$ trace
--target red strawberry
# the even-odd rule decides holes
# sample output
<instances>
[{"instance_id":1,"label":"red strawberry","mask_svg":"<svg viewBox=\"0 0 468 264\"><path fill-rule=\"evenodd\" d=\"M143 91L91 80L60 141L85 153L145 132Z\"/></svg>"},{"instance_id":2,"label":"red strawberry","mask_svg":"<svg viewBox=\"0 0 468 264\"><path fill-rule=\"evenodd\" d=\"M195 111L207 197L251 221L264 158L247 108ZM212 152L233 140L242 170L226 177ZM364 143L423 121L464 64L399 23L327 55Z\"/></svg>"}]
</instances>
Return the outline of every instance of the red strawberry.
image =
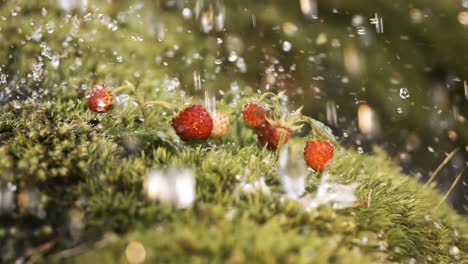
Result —
<instances>
[{"instance_id":1,"label":"red strawberry","mask_svg":"<svg viewBox=\"0 0 468 264\"><path fill-rule=\"evenodd\" d=\"M108 112L113 106L113 98L112 91L108 89L105 83L101 84L96 84L92 89L86 96L88 107L91 110L95 112L101 113Z\"/></svg>"},{"instance_id":2,"label":"red strawberry","mask_svg":"<svg viewBox=\"0 0 468 264\"><path fill-rule=\"evenodd\" d=\"M283 136L284 140L283 144L287 143L289 139L292 131L288 128L283 126L271 124L266 121L256 128L256 132L259 142L263 145L267 144L267 146L274 150L278 148L280 141Z\"/></svg>"},{"instance_id":3,"label":"red strawberry","mask_svg":"<svg viewBox=\"0 0 468 264\"><path fill-rule=\"evenodd\" d=\"M213 127L213 120L207 110L200 105L191 105L180 111L178 115L172 119L171 125L175 130L176 134L184 141L205 140L209 137Z\"/></svg>"},{"instance_id":4,"label":"red strawberry","mask_svg":"<svg viewBox=\"0 0 468 264\"><path fill-rule=\"evenodd\" d=\"M242 115L243 115L243 119L247 126L254 128L258 127L259 126L263 123L264 123L266 119L266 115L265 111L262 107L257 104L253 103L249 103L245 105L244 104Z\"/></svg>"},{"instance_id":5,"label":"red strawberry","mask_svg":"<svg viewBox=\"0 0 468 264\"><path fill-rule=\"evenodd\" d=\"M211 131L210 138L218 138L224 136L228 131L230 126L230 122L229 117L225 114L220 112L216 112L213 116L213 127Z\"/></svg>"},{"instance_id":6,"label":"red strawberry","mask_svg":"<svg viewBox=\"0 0 468 264\"><path fill-rule=\"evenodd\" d=\"M314 140L312 141L308 141L305 146L304 151L304 157L305 161L310 167L316 171L323 171L327 167L334 155L334 147L329 141L323 140Z\"/></svg>"}]
</instances>

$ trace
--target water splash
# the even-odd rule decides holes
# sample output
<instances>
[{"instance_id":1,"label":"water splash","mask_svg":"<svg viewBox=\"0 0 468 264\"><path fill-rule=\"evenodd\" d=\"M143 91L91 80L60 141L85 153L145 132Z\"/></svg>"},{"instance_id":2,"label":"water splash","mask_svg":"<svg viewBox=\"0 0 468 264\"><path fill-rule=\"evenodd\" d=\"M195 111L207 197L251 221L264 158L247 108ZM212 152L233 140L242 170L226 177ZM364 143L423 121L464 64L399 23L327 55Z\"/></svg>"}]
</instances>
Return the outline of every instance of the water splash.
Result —
<instances>
[{"instance_id":1,"label":"water splash","mask_svg":"<svg viewBox=\"0 0 468 264\"><path fill-rule=\"evenodd\" d=\"M258 180L253 182L249 183L242 179L238 186L236 190L237 193L241 192L246 194L250 194L258 192L269 195L271 192L269 186L266 185L264 177L260 177Z\"/></svg>"},{"instance_id":2,"label":"water splash","mask_svg":"<svg viewBox=\"0 0 468 264\"><path fill-rule=\"evenodd\" d=\"M298 152L294 152L290 147L284 146L280 152L279 161L279 169L278 169L280 181L287 197L297 199L305 193L305 182L307 174L307 169L304 160Z\"/></svg>"},{"instance_id":3,"label":"water splash","mask_svg":"<svg viewBox=\"0 0 468 264\"><path fill-rule=\"evenodd\" d=\"M187 169L181 169L171 168L167 170L162 170L154 169L149 172L144 181L144 188L146 195L150 200L163 202L161 203L171 204L183 209L191 206L195 199L195 176L191 170Z\"/></svg>"},{"instance_id":4,"label":"water splash","mask_svg":"<svg viewBox=\"0 0 468 264\"><path fill-rule=\"evenodd\" d=\"M324 173L321 181L317 189L315 196L309 195L299 199L298 201L304 206L305 210L309 211L318 207L322 205L331 205L335 209L343 209L351 207L357 200L357 198L354 194L354 192L358 186L358 183L354 183L349 185L345 185L337 183L332 183L328 181L332 176L328 173Z\"/></svg>"}]
</instances>

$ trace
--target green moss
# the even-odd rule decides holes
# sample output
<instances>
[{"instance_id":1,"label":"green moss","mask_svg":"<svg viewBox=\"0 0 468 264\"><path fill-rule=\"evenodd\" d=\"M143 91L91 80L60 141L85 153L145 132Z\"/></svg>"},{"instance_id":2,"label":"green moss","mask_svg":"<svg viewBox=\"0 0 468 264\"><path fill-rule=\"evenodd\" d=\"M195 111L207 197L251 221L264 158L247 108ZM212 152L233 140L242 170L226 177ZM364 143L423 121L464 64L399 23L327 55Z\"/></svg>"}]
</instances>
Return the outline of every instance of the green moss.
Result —
<instances>
[{"instance_id":1,"label":"green moss","mask_svg":"<svg viewBox=\"0 0 468 264\"><path fill-rule=\"evenodd\" d=\"M277 154L258 146L254 133L243 126L239 116L241 105L256 89L259 68L252 68L244 75L230 64L215 79L216 35L202 36L193 25L170 12L157 11L167 30L166 38L160 42L136 19L126 18L114 35L94 12L88 20L85 14L74 13L65 18L51 3L26 5L24 1L8 1L1 4L1 15L9 18L1 26L0 56L2 60L2 73L8 74L8 83L2 86L0 113L0 181L10 182L18 187L17 194L24 190L39 190L39 203L33 211L18 204L16 209L0 217L0 249L2 261L11 261L18 255L25 254L46 262L57 261L100 263L126 262L125 249L129 241L137 240L145 246L147 263L159 262L300 263L352 263L405 262L413 258L418 262L468 262L468 221L444 205L434 209L442 197L430 187L424 188L415 180L399 173L399 169L379 149L374 156L362 155L350 150L339 150L330 168L335 180L344 183L359 182L356 194L361 202L355 207L343 210L334 210L325 206L307 213L294 201L280 202L276 196L257 193L240 197L235 191L237 184L236 175L245 175L250 181L263 177L275 193L281 192L276 170ZM195 96L195 101L201 97L198 91L192 91L194 70L202 74L205 88L221 87L226 90L229 83L235 81L245 93L242 97L234 91L226 91L219 103L220 109L229 109L232 121L230 133L224 138L201 144L185 144L179 141L168 125L168 119L158 107L152 108L143 125L138 108L130 105L126 108L119 106L110 113L100 115L87 111L84 100L85 88L96 78L116 86L128 79L137 84L145 99L164 99L179 103L186 100L185 92ZM143 180L150 168L187 167L196 172L196 202L192 208L181 210L147 201L143 191ZM33 64L40 63L41 42L45 42L53 54L60 54L60 65L56 69L47 57L43 56L43 74L37 79L30 78ZM257 12L264 27L297 16L289 8L281 16L274 4L273 17ZM56 25L52 35L44 30L41 41L24 41L40 25L52 22ZM166 91L162 79L178 77L182 85L175 91ZM311 44L305 34L291 40L298 50ZM303 78L318 69L304 62L297 67ZM230 28L238 32L250 22L251 16L240 11L239 16L249 18ZM313 192L318 181L317 175L310 173L307 190ZM101 5L102 13L115 17L118 12L113 6ZM74 227L71 218L73 214L83 217L84 228ZM260 55L246 49L244 56L247 61L261 60ZM55 247L39 253L37 246L53 240ZM266 41L271 43L283 38L282 34L273 32ZM312 24L306 28L316 36L322 29ZM204 59L186 63L195 53L203 55ZM12 17L11 12L17 6L22 6L19 16ZM131 40L131 36L142 36L148 41L136 42ZM73 247L82 254L75 255L63 250ZM291 144L300 147L303 142L295 138ZM72 228L79 228L80 236L73 236ZM370 192L372 198L370 207L365 206ZM262 5L252 4L253 10L262 10ZM123 56L123 64L117 61L116 56ZM154 62L160 57L167 65ZM251 35L258 43L265 40ZM326 28L332 36L336 29ZM455 247L460 251L458 255L452 254ZM36 213L39 209L45 212L45 216ZM48 13L42 16L43 5ZM179 33L180 26L186 34Z\"/></svg>"}]
</instances>

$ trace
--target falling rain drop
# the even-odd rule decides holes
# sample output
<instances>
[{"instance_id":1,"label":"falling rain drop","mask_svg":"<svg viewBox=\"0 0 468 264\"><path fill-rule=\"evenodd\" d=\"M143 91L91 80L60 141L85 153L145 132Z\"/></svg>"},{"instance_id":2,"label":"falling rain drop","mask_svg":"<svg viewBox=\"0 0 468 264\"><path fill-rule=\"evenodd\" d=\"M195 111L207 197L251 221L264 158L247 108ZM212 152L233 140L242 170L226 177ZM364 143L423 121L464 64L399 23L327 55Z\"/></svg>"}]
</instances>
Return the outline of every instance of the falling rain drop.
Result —
<instances>
[{"instance_id":1,"label":"falling rain drop","mask_svg":"<svg viewBox=\"0 0 468 264\"><path fill-rule=\"evenodd\" d=\"M144 183L144 190L149 200L158 201L163 203L175 205L179 208L186 208L192 205L192 204L195 199L195 176L191 170L171 168L167 170L151 170L146 177Z\"/></svg>"},{"instance_id":2,"label":"falling rain drop","mask_svg":"<svg viewBox=\"0 0 468 264\"><path fill-rule=\"evenodd\" d=\"M318 19L318 13L317 0L300 0L300 5L301 11L305 18L310 19Z\"/></svg>"},{"instance_id":3,"label":"falling rain drop","mask_svg":"<svg viewBox=\"0 0 468 264\"><path fill-rule=\"evenodd\" d=\"M2 214L11 212L15 207L14 200L14 191L16 190L16 186L15 186L9 182L1 181L0 179L0 215Z\"/></svg>"},{"instance_id":4,"label":"falling rain drop","mask_svg":"<svg viewBox=\"0 0 468 264\"><path fill-rule=\"evenodd\" d=\"M337 109L335 102L332 100L328 100L326 104L326 114L327 120L330 125L336 126L337 124L337 113L336 109Z\"/></svg>"},{"instance_id":5,"label":"falling rain drop","mask_svg":"<svg viewBox=\"0 0 468 264\"><path fill-rule=\"evenodd\" d=\"M190 8L183 8L182 13L182 14L184 18L185 19L187 20L192 18L192 12Z\"/></svg>"},{"instance_id":6,"label":"falling rain drop","mask_svg":"<svg viewBox=\"0 0 468 264\"><path fill-rule=\"evenodd\" d=\"M358 108L358 125L360 132L367 136L367 137L372 138L376 136L378 134L379 130L379 122L378 117L375 111L369 105L365 104L361 104Z\"/></svg>"},{"instance_id":7,"label":"falling rain drop","mask_svg":"<svg viewBox=\"0 0 468 264\"><path fill-rule=\"evenodd\" d=\"M224 30L225 14L225 8L224 4L222 0L197 0L195 8L195 14L198 21L201 29L204 33L208 33L212 31L218 32Z\"/></svg>"},{"instance_id":8,"label":"falling rain drop","mask_svg":"<svg viewBox=\"0 0 468 264\"><path fill-rule=\"evenodd\" d=\"M287 197L297 199L305 193L305 182L307 174L307 169L303 158L301 158L301 151L295 150L290 147L284 146L280 152L279 163L279 169L278 169L280 181L282 185L284 191Z\"/></svg>"},{"instance_id":9,"label":"falling rain drop","mask_svg":"<svg viewBox=\"0 0 468 264\"><path fill-rule=\"evenodd\" d=\"M107 27L110 31L114 31L118 30L118 27L116 23L109 23Z\"/></svg>"},{"instance_id":10,"label":"falling rain drop","mask_svg":"<svg viewBox=\"0 0 468 264\"><path fill-rule=\"evenodd\" d=\"M291 51L292 47L292 46L291 42L287 41L284 41L282 44L282 49L284 52L288 52Z\"/></svg>"},{"instance_id":11,"label":"falling rain drop","mask_svg":"<svg viewBox=\"0 0 468 264\"><path fill-rule=\"evenodd\" d=\"M352 44L347 44L344 49L343 52L344 60L344 64L345 68L350 75L358 75L362 73L364 69L363 61L359 52L357 48Z\"/></svg>"},{"instance_id":12,"label":"falling rain drop","mask_svg":"<svg viewBox=\"0 0 468 264\"><path fill-rule=\"evenodd\" d=\"M401 88L400 89L399 94L402 99L408 99L410 96L410 94L407 88L403 87Z\"/></svg>"}]
</instances>

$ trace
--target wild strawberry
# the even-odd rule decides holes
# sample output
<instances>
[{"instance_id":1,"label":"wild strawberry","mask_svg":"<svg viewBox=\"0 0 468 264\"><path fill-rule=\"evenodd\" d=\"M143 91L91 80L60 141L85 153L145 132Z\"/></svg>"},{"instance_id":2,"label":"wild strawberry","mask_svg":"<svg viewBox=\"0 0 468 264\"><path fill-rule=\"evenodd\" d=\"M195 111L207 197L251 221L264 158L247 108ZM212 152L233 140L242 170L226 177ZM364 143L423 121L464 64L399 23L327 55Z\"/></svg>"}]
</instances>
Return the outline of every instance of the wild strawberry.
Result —
<instances>
[{"instance_id":1,"label":"wild strawberry","mask_svg":"<svg viewBox=\"0 0 468 264\"><path fill-rule=\"evenodd\" d=\"M253 103L249 103L245 105L244 105L242 113L245 124L250 127L255 128L259 126L263 123L264 123L266 119L266 115L265 111L260 105Z\"/></svg>"},{"instance_id":2,"label":"wild strawberry","mask_svg":"<svg viewBox=\"0 0 468 264\"><path fill-rule=\"evenodd\" d=\"M328 165L332 159L334 155L334 147L329 141L323 140L313 140L307 142L304 149L304 159L308 166L309 166L316 171L323 171Z\"/></svg>"},{"instance_id":3,"label":"wild strawberry","mask_svg":"<svg viewBox=\"0 0 468 264\"><path fill-rule=\"evenodd\" d=\"M256 128L257 137L261 145L267 144L267 146L274 150L278 148L281 139L283 138L282 144L286 144L290 137L292 131L288 128L283 126L271 124L267 121Z\"/></svg>"},{"instance_id":4,"label":"wild strawberry","mask_svg":"<svg viewBox=\"0 0 468 264\"><path fill-rule=\"evenodd\" d=\"M108 112L113 106L113 99L112 90L108 89L105 83L101 83L103 84L96 84L92 89L86 96L88 107L91 110L95 112L102 113Z\"/></svg>"},{"instance_id":5,"label":"wild strawberry","mask_svg":"<svg viewBox=\"0 0 468 264\"><path fill-rule=\"evenodd\" d=\"M230 127L230 122L229 118L226 114L219 112L215 112L213 115L213 127L211 131L210 138L218 138L224 136L228 131Z\"/></svg>"},{"instance_id":6,"label":"wild strawberry","mask_svg":"<svg viewBox=\"0 0 468 264\"><path fill-rule=\"evenodd\" d=\"M171 122L171 126L175 129L176 134L184 141L205 140L209 137L213 127L213 120L207 110L200 105L190 105L179 112L177 116L173 118Z\"/></svg>"}]
</instances>

